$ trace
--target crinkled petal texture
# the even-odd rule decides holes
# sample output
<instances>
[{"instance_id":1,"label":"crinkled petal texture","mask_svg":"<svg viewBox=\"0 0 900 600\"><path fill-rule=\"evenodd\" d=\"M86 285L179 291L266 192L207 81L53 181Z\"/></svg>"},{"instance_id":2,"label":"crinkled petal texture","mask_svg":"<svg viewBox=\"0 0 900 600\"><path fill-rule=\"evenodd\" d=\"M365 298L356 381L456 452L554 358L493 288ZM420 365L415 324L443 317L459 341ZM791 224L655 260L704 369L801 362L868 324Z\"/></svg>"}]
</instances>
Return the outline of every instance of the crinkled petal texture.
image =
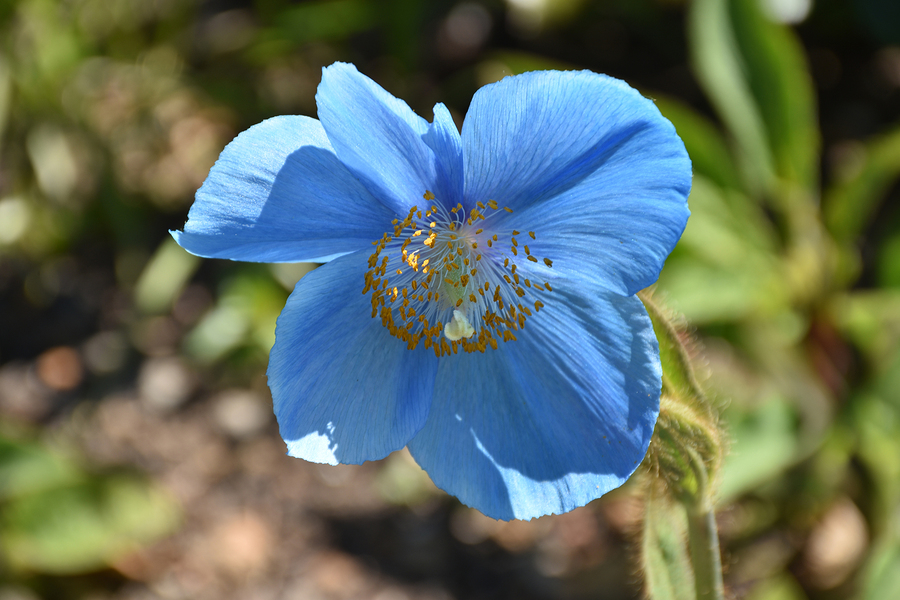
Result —
<instances>
[{"instance_id":1,"label":"crinkled petal texture","mask_svg":"<svg viewBox=\"0 0 900 600\"><path fill-rule=\"evenodd\" d=\"M425 190L432 191L438 198L453 205L459 200L450 201L447 196L461 189L461 168L454 175L454 163L461 160L460 156L447 160L453 154L461 155L459 136L447 111L440 105L436 109L435 123L431 124L414 113L407 104L391 95L369 78L360 74L352 64L336 63L322 70L323 76L316 95L318 114L339 159L383 202L399 215L405 216L412 205L421 205ZM448 177L458 178L451 182Z\"/></svg>"},{"instance_id":2,"label":"crinkled petal texture","mask_svg":"<svg viewBox=\"0 0 900 600\"><path fill-rule=\"evenodd\" d=\"M557 279L553 291L542 298L546 306L517 333L518 341L503 344L499 351L454 356L440 363L431 410L424 427L409 444L410 451L435 484L486 515L497 519L527 519L551 513L562 513L585 504L622 484L637 467L646 452L658 413L661 378L658 347L649 319L640 299L613 294L599 286L572 285Z\"/></svg>"},{"instance_id":3,"label":"crinkled petal texture","mask_svg":"<svg viewBox=\"0 0 900 600\"><path fill-rule=\"evenodd\" d=\"M438 103L433 108L434 118L427 131L422 138L435 154L437 161L436 180L432 191L449 209L463 199L463 183L464 165L460 135L459 131L449 111L442 103Z\"/></svg>"},{"instance_id":4,"label":"crinkled petal texture","mask_svg":"<svg viewBox=\"0 0 900 600\"><path fill-rule=\"evenodd\" d=\"M621 81L591 72L557 72L547 71L508 77L475 93L461 132L465 161L465 197L469 206L492 199L515 210L509 221L510 227L539 232L533 253L553 258L554 266L573 278L579 273L602 282L607 289L629 295L653 283L685 227L689 213L686 202L691 182L690 160L671 123L661 116L654 104Z\"/></svg>"},{"instance_id":5,"label":"crinkled petal texture","mask_svg":"<svg viewBox=\"0 0 900 600\"><path fill-rule=\"evenodd\" d=\"M409 352L405 344L392 337L379 319L370 318L371 309L369 296L361 294L368 253L355 253L337 259L313 271L300 280L277 321L275 344L270 354L268 380L281 433L290 455L318 463L337 464L356 464L385 457L391 452L403 448L426 422L437 369L437 358L430 352Z\"/></svg>"},{"instance_id":6,"label":"crinkled petal texture","mask_svg":"<svg viewBox=\"0 0 900 600\"><path fill-rule=\"evenodd\" d=\"M206 257L263 262L324 261L364 248L381 236L394 213L376 199L338 159L320 123L308 117L288 116L269 119L243 132L225 148L196 197L183 232L171 232L177 242L189 252Z\"/></svg>"}]
</instances>

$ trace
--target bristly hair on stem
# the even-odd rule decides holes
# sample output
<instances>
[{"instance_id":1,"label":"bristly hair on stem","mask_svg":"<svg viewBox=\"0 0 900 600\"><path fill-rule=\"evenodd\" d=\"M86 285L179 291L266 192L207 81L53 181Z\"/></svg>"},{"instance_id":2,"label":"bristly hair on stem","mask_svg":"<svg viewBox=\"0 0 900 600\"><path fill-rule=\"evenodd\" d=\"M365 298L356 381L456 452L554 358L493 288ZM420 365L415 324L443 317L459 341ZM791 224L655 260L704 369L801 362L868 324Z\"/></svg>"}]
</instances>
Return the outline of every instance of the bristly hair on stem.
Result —
<instances>
[{"instance_id":1,"label":"bristly hair on stem","mask_svg":"<svg viewBox=\"0 0 900 600\"><path fill-rule=\"evenodd\" d=\"M659 341L663 375L660 415L643 467L646 495L642 558L648 595L654 600L723 599L724 595L720 551L715 519L714 502L725 445L724 433L719 425L717 413L697 382L685 341L687 334L678 331L673 324L673 317L660 308L649 293L643 291L641 298L647 308Z\"/></svg>"}]
</instances>

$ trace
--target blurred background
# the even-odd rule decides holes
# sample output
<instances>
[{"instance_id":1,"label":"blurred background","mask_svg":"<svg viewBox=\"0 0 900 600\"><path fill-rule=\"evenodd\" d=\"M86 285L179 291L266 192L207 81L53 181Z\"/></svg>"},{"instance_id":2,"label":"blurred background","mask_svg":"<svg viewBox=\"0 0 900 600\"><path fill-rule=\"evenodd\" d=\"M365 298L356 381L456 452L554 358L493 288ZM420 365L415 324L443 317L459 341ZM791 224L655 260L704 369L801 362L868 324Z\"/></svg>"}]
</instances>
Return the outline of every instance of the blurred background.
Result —
<instances>
[{"instance_id":1,"label":"blurred background","mask_svg":"<svg viewBox=\"0 0 900 600\"><path fill-rule=\"evenodd\" d=\"M225 144L241 131L273 114L316 114L314 96L322 65L348 60L430 120L433 103L443 100L460 125L474 90L507 74L546 68L585 68L623 78L654 100L683 136L694 163L691 221L654 294L679 314L701 379L732 437L718 497L726 586L732 597L761 600L900 599L900 130L900 2L883 0L5 0L0 3L0 600L301 599L406 600L640 598L640 487L632 484L572 513L525 522L495 523L436 490L405 451L363 466L323 467L288 458L274 422L264 374L276 317L295 282L316 265L260 265L196 259L174 245L166 230L183 226L194 193Z\"/></svg>"}]
</instances>

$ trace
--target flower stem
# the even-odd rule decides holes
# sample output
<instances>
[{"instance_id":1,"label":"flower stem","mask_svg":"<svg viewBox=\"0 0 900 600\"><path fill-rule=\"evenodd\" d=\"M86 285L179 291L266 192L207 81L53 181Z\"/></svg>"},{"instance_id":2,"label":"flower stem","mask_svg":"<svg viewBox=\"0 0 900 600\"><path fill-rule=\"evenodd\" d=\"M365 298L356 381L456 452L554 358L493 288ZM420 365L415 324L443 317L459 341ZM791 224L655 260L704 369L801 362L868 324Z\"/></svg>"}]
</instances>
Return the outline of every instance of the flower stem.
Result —
<instances>
[{"instance_id":1,"label":"flower stem","mask_svg":"<svg viewBox=\"0 0 900 600\"><path fill-rule=\"evenodd\" d=\"M687 507L689 544L692 562L694 570L697 600L724 600L724 591L720 551L714 511L709 501L701 501L698 506Z\"/></svg>"},{"instance_id":2,"label":"flower stem","mask_svg":"<svg viewBox=\"0 0 900 600\"><path fill-rule=\"evenodd\" d=\"M685 450L691 459L691 467L696 478L697 489L694 495L685 497L683 501L687 512L688 528L688 541L694 573L697 600L724 600L724 590L719 542L708 472L705 465L696 450L688 446Z\"/></svg>"}]
</instances>

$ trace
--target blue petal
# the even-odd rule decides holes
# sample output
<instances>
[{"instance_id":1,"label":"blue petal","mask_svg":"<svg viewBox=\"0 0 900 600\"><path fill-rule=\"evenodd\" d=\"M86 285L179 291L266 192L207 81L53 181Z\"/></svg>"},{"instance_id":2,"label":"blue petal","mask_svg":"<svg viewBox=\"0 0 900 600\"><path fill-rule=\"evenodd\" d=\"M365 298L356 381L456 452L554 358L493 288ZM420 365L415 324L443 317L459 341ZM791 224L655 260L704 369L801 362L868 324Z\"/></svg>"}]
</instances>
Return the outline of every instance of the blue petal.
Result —
<instances>
[{"instance_id":1,"label":"blue petal","mask_svg":"<svg viewBox=\"0 0 900 600\"><path fill-rule=\"evenodd\" d=\"M268 119L242 133L226 147L197 194L183 232L171 232L177 242L188 251L205 257L264 262L324 261L367 247L390 227L393 212L378 202L336 157L321 125L315 119L299 116Z\"/></svg>"},{"instance_id":2,"label":"blue petal","mask_svg":"<svg viewBox=\"0 0 900 600\"><path fill-rule=\"evenodd\" d=\"M270 355L267 380L272 393L275 413L290 455L318 463L353 464L379 459L405 446L424 424L429 409L438 361L431 352L409 351L404 343L391 336L380 320L371 318L370 296L362 294L368 253L356 253L335 260L313 271L300 280L277 321L275 344Z\"/></svg>"},{"instance_id":3,"label":"blue petal","mask_svg":"<svg viewBox=\"0 0 900 600\"><path fill-rule=\"evenodd\" d=\"M352 64L336 63L323 69L323 76L316 95L319 118L340 160L366 183L367 188L398 215L405 216L413 205L422 205L422 197L426 190L433 191L438 177L435 154L422 138L429 131L429 123L414 113L403 101L392 96L370 79L359 73Z\"/></svg>"},{"instance_id":4,"label":"blue petal","mask_svg":"<svg viewBox=\"0 0 900 600\"><path fill-rule=\"evenodd\" d=\"M538 237L532 252L555 260L553 264L573 276L580 271L602 279L606 288L630 295L656 281L664 260L678 241L689 215L686 201L691 181L690 160L671 123L661 116L653 103L619 80L588 72L536 72L508 78L478 91L473 99L463 127L462 138L465 155L466 196L468 204L492 199L515 210L507 226L536 232Z\"/></svg>"},{"instance_id":5,"label":"blue petal","mask_svg":"<svg viewBox=\"0 0 900 600\"><path fill-rule=\"evenodd\" d=\"M424 142L434 151L437 158L437 182L432 192L448 206L453 206L462 201L463 193L463 157L459 131L448 109L441 102L434 106L434 120L423 137Z\"/></svg>"},{"instance_id":6,"label":"blue petal","mask_svg":"<svg viewBox=\"0 0 900 600\"><path fill-rule=\"evenodd\" d=\"M575 291L558 281L553 292L542 296L546 306L527 321L517 340L501 344L497 351L454 356L440 363L429 420L408 446L415 459L429 474L436 485L490 517L501 519L527 519L547 514L565 512L581 506L622 484L637 467L646 452L658 413L661 377L657 342L645 310L637 297L623 297L593 287Z\"/></svg>"},{"instance_id":7,"label":"blue petal","mask_svg":"<svg viewBox=\"0 0 900 600\"><path fill-rule=\"evenodd\" d=\"M674 248L685 227L689 212L680 191L663 187L651 188L652 182L642 189L637 189L646 178L641 177L648 173L632 163L640 160L640 154L621 157L572 188L551 199L530 206L506 218L505 227L536 232L536 239L530 243L531 252L537 256L550 258L553 262L553 270L564 276L597 280L606 288L620 294L630 295L656 282L666 258Z\"/></svg>"}]
</instances>

